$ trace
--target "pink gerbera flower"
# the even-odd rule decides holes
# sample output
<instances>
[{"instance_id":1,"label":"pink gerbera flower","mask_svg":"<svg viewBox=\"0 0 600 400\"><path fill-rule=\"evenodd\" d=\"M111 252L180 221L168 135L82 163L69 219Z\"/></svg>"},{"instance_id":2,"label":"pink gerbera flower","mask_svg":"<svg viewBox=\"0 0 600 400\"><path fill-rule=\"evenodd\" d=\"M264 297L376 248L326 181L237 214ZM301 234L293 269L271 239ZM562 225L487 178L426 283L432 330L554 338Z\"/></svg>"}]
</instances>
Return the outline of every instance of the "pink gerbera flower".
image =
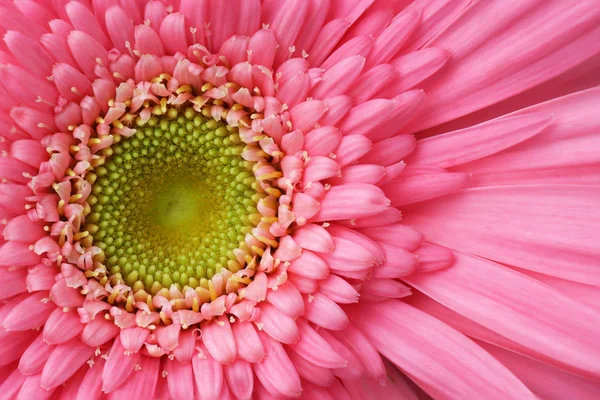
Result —
<instances>
[{"instance_id":1,"label":"pink gerbera flower","mask_svg":"<svg viewBox=\"0 0 600 400\"><path fill-rule=\"evenodd\" d=\"M0 217L0 399L428 399L596 399L600 397L600 243L600 88L600 3L596 0L519 0L92 0L70 1L0 0Z\"/></svg>"}]
</instances>

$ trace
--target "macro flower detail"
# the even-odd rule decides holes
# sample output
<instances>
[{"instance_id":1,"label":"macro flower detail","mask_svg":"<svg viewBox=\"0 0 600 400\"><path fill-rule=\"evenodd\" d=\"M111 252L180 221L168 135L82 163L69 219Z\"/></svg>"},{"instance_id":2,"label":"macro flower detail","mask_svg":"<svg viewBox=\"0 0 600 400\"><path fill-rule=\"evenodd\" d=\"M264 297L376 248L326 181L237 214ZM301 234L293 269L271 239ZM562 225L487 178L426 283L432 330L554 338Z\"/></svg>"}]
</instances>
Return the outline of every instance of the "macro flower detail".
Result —
<instances>
[{"instance_id":1,"label":"macro flower detail","mask_svg":"<svg viewBox=\"0 0 600 400\"><path fill-rule=\"evenodd\" d=\"M8 0L0 2L0 254L0 399L286 399L536 399L594 399L600 397L600 315L598 309L600 161L598 157L600 77L593 73L600 65L600 8L595 0L570 4L560 0L507 2L499 0L288 0L60 1Z\"/></svg>"}]
</instances>

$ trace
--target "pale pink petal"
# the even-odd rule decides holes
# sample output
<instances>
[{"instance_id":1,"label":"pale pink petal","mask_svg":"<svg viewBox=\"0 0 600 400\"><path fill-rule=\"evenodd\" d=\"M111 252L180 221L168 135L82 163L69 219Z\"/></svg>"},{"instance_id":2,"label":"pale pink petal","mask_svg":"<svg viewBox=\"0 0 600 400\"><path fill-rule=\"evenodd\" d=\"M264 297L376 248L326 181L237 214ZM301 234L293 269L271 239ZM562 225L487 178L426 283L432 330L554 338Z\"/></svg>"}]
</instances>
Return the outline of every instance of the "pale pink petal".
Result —
<instances>
[{"instance_id":1,"label":"pale pink petal","mask_svg":"<svg viewBox=\"0 0 600 400\"><path fill-rule=\"evenodd\" d=\"M598 350L593 338L597 336L600 328L597 311L582 305L547 286L529 277L489 261L460 253L455 253L455 263L451 268L420 274L416 274L403 278L410 284L443 304L501 335L541 354L554 363L561 364L588 376L598 376L599 372L594 355ZM493 314L488 313L490 309L494 310Z\"/></svg>"},{"instance_id":2,"label":"pale pink petal","mask_svg":"<svg viewBox=\"0 0 600 400\"><path fill-rule=\"evenodd\" d=\"M482 256L487 258L550 275L588 284L598 284L597 261L600 256L595 240L599 222L597 199L600 193L596 187L546 185L528 186L503 186L463 190L460 194L428 202L426 208L417 207L405 214L405 222L423 232L431 242ZM577 230L569 229L565 229L577 225ZM505 246L509 246L512 251L505 251Z\"/></svg>"},{"instance_id":3,"label":"pale pink petal","mask_svg":"<svg viewBox=\"0 0 600 400\"><path fill-rule=\"evenodd\" d=\"M204 323L202 326L202 340L208 351L215 360L222 364L229 364L236 358L236 344L229 320L225 316L221 316L213 321Z\"/></svg>"},{"instance_id":4,"label":"pale pink petal","mask_svg":"<svg viewBox=\"0 0 600 400\"><path fill-rule=\"evenodd\" d=\"M194 392L194 375L191 363L182 364L175 360L168 360L166 363L167 376L168 390L171 397L175 399L181 398L185 398Z\"/></svg>"},{"instance_id":5,"label":"pale pink petal","mask_svg":"<svg viewBox=\"0 0 600 400\"><path fill-rule=\"evenodd\" d=\"M305 320L298 323L300 335L300 340L295 344L288 347L304 359L313 364L321 367L333 369L343 368L347 365L347 361L338 354Z\"/></svg>"},{"instance_id":6,"label":"pale pink petal","mask_svg":"<svg viewBox=\"0 0 600 400\"><path fill-rule=\"evenodd\" d=\"M426 109L407 129L411 131L420 130L464 115L510 97L538 84L542 83L579 64L600 51L600 44L596 39L598 35L598 9L593 3L578 3L577 7L571 7L560 0L546 2L542 5L526 2L507 10L502 2L480 2L470 7L455 20L444 32L428 43L428 45L447 49L453 56L447 72L423 87L428 93ZM577 24L564 22L578 20ZM471 35L475 30L479 34ZM536 23L543 20L543 24Z\"/></svg>"},{"instance_id":7,"label":"pale pink petal","mask_svg":"<svg viewBox=\"0 0 600 400\"><path fill-rule=\"evenodd\" d=\"M437 398L475 398L504 399L508 398L535 399L534 395L504 366L462 334L430 316L400 301L389 301L381 303L376 303L372 306L364 306L359 309L355 323L382 355L389 359L398 366L431 395ZM403 332L398 336L396 332Z\"/></svg>"},{"instance_id":8,"label":"pale pink petal","mask_svg":"<svg viewBox=\"0 0 600 400\"><path fill-rule=\"evenodd\" d=\"M277 341L265 334L261 334L261 339L266 351L266 357L260 364L252 364L253 369L258 379L266 389L270 393L274 396L281 396L298 397L301 393L301 383L298 374L289 358L285 352L282 345Z\"/></svg>"},{"instance_id":9,"label":"pale pink petal","mask_svg":"<svg viewBox=\"0 0 600 400\"><path fill-rule=\"evenodd\" d=\"M296 343L299 338L298 328L294 319L281 312L275 307L267 302L260 305L260 313L255 322L258 329L265 332L274 339L281 343L290 344Z\"/></svg>"},{"instance_id":10,"label":"pale pink petal","mask_svg":"<svg viewBox=\"0 0 600 400\"><path fill-rule=\"evenodd\" d=\"M315 293L312 295L305 295L305 312L304 317L308 320L326 329L333 330L343 330L348 323L348 317L341 307L332 300L320 293Z\"/></svg>"},{"instance_id":11,"label":"pale pink petal","mask_svg":"<svg viewBox=\"0 0 600 400\"><path fill-rule=\"evenodd\" d=\"M192 364L196 386L196 391L200 400L218 400L224 381L222 366L209 355L205 353L200 353L192 358Z\"/></svg>"},{"instance_id":12,"label":"pale pink petal","mask_svg":"<svg viewBox=\"0 0 600 400\"><path fill-rule=\"evenodd\" d=\"M250 399L252 395L254 383L254 375L252 369L252 364L246 361L238 359L231 364L224 366L224 375L229 389L238 399Z\"/></svg>"}]
</instances>

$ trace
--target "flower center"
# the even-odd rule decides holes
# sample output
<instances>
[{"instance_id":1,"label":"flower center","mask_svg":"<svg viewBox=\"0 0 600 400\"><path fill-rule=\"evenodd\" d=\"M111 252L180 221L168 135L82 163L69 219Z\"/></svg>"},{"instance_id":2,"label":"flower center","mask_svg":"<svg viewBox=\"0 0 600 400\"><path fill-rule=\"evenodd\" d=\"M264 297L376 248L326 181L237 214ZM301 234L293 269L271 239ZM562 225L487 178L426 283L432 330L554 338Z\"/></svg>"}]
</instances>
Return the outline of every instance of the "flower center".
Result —
<instances>
[{"instance_id":1,"label":"flower center","mask_svg":"<svg viewBox=\"0 0 600 400\"><path fill-rule=\"evenodd\" d=\"M123 281L133 288L134 293L143 289L155 296L163 287L168 289L174 284L181 288L208 287L208 280L225 268L235 274L241 267L233 251L244 245L244 236L255 227L256 204L261 197L255 189L257 182L252 171L253 163L246 161L241 157L244 147L236 128L197 113L191 108L179 110L172 108L163 116L153 116L145 124L138 120L135 135L112 146L112 153L103 165L95 169L96 180L93 185L92 213L89 219L88 231L93 232L94 244L104 251L106 265L113 284Z\"/></svg>"}]
</instances>

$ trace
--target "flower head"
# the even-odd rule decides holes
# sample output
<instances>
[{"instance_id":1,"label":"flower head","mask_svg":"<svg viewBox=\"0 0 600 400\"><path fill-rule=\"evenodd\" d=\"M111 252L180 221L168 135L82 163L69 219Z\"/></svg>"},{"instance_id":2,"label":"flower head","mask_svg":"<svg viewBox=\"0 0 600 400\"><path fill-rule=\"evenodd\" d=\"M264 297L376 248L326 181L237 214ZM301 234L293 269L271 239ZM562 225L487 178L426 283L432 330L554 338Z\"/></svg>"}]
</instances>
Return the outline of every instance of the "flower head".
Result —
<instances>
[{"instance_id":1,"label":"flower head","mask_svg":"<svg viewBox=\"0 0 600 400\"><path fill-rule=\"evenodd\" d=\"M585 74L599 63L598 7L590 0L578 4L521 2L508 10L502 1L366 1L332 0L239 1L57 2L46 4L18 0L0 3L0 25L6 47L0 51L0 215L4 240L0 244L0 391L9 398L126 398L415 398L426 393L436 398L533 398L548 395L541 378L563 381L580 397L598 390L600 314L590 306L597 295L599 247L592 239L598 228L598 114L593 111L600 94Z\"/></svg>"}]
</instances>

